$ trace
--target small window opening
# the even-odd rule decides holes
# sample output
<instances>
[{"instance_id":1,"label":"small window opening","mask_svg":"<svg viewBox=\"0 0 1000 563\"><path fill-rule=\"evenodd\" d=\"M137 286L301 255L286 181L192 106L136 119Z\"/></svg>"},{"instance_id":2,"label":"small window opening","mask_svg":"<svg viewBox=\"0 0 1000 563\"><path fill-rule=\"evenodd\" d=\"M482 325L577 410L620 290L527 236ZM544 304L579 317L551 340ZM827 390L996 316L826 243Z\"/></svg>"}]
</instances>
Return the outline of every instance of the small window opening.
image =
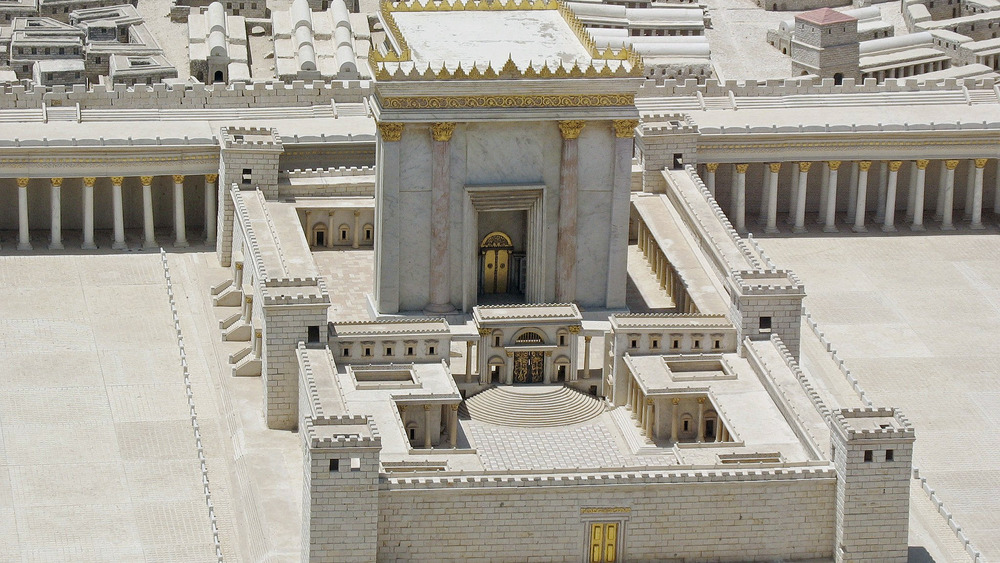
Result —
<instances>
[{"instance_id":1,"label":"small window opening","mask_svg":"<svg viewBox=\"0 0 1000 563\"><path fill-rule=\"evenodd\" d=\"M676 349L680 348L680 340L678 339L673 339L671 343L671 345L672 349Z\"/></svg>"},{"instance_id":2,"label":"small window opening","mask_svg":"<svg viewBox=\"0 0 1000 563\"><path fill-rule=\"evenodd\" d=\"M770 332L772 328L772 317L769 316L765 317L760 317L759 322L759 326L760 332Z\"/></svg>"},{"instance_id":3,"label":"small window opening","mask_svg":"<svg viewBox=\"0 0 1000 563\"><path fill-rule=\"evenodd\" d=\"M330 472L334 472L339 471L339 459L330 459L329 462L329 470Z\"/></svg>"},{"instance_id":4,"label":"small window opening","mask_svg":"<svg viewBox=\"0 0 1000 563\"><path fill-rule=\"evenodd\" d=\"M560 334L558 339L559 343L559 346L565 346L566 344L566 339L565 335Z\"/></svg>"},{"instance_id":5,"label":"small window opening","mask_svg":"<svg viewBox=\"0 0 1000 563\"><path fill-rule=\"evenodd\" d=\"M660 343L659 339L653 339L652 342L652 348L657 349L660 347Z\"/></svg>"},{"instance_id":6,"label":"small window opening","mask_svg":"<svg viewBox=\"0 0 1000 563\"><path fill-rule=\"evenodd\" d=\"M885 461L893 461L894 459L894 450L890 449L887 449L885 453Z\"/></svg>"},{"instance_id":7,"label":"small window opening","mask_svg":"<svg viewBox=\"0 0 1000 563\"><path fill-rule=\"evenodd\" d=\"M429 353L430 355L434 355L436 353L436 349L435 346L430 346L429 349Z\"/></svg>"},{"instance_id":8,"label":"small window opening","mask_svg":"<svg viewBox=\"0 0 1000 563\"><path fill-rule=\"evenodd\" d=\"M345 347L345 348L342 349L342 356L344 357L348 357L350 354L350 349Z\"/></svg>"},{"instance_id":9,"label":"small window opening","mask_svg":"<svg viewBox=\"0 0 1000 563\"><path fill-rule=\"evenodd\" d=\"M501 345L501 337L497 336L495 337L494 346L496 347L500 347Z\"/></svg>"},{"instance_id":10,"label":"small window opening","mask_svg":"<svg viewBox=\"0 0 1000 563\"><path fill-rule=\"evenodd\" d=\"M307 333L307 342L311 344L315 344L320 342L320 326L308 326Z\"/></svg>"},{"instance_id":11,"label":"small window opening","mask_svg":"<svg viewBox=\"0 0 1000 563\"><path fill-rule=\"evenodd\" d=\"M719 339L714 339L713 342L713 349L720 349L721 347L721 340Z\"/></svg>"},{"instance_id":12,"label":"small window opening","mask_svg":"<svg viewBox=\"0 0 1000 563\"><path fill-rule=\"evenodd\" d=\"M637 346L637 341L636 339L632 339L630 342L630 347L631 349L635 349L639 346Z\"/></svg>"},{"instance_id":13,"label":"small window opening","mask_svg":"<svg viewBox=\"0 0 1000 563\"><path fill-rule=\"evenodd\" d=\"M685 431L685 432L689 431L690 424L690 421L686 420L684 420L683 423L683 431Z\"/></svg>"},{"instance_id":14,"label":"small window opening","mask_svg":"<svg viewBox=\"0 0 1000 563\"><path fill-rule=\"evenodd\" d=\"M411 356L414 355L414 349L412 346L408 346L406 350L406 354L407 356Z\"/></svg>"},{"instance_id":15,"label":"small window opening","mask_svg":"<svg viewBox=\"0 0 1000 563\"><path fill-rule=\"evenodd\" d=\"M865 450L864 453L864 462L872 462L873 460L873 451L871 450Z\"/></svg>"},{"instance_id":16,"label":"small window opening","mask_svg":"<svg viewBox=\"0 0 1000 563\"><path fill-rule=\"evenodd\" d=\"M391 356L393 355L393 351L392 347L386 347L385 351L385 355L387 356Z\"/></svg>"},{"instance_id":17,"label":"small window opening","mask_svg":"<svg viewBox=\"0 0 1000 563\"><path fill-rule=\"evenodd\" d=\"M250 185L252 182L252 169L242 169L242 184L246 185Z\"/></svg>"},{"instance_id":18,"label":"small window opening","mask_svg":"<svg viewBox=\"0 0 1000 563\"><path fill-rule=\"evenodd\" d=\"M366 357L370 357L372 354L371 349L370 347L366 347L365 346L363 355Z\"/></svg>"},{"instance_id":19,"label":"small window opening","mask_svg":"<svg viewBox=\"0 0 1000 563\"><path fill-rule=\"evenodd\" d=\"M693 347L694 349L698 349L701 348L700 340L699 339L695 339L693 342Z\"/></svg>"}]
</instances>

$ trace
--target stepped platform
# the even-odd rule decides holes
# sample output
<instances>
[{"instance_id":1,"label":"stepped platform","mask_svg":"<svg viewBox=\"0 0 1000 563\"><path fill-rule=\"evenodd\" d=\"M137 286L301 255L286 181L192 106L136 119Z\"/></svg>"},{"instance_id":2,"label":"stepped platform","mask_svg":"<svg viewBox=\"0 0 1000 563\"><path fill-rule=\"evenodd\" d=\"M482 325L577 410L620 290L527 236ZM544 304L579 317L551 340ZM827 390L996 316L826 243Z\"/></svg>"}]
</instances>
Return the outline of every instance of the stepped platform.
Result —
<instances>
[{"instance_id":1,"label":"stepped platform","mask_svg":"<svg viewBox=\"0 0 1000 563\"><path fill-rule=\"evenodd\" d=\"M488 389L471 397L462 403L459 412L460 417L493 425L528 428L545 428L572 425L589 421L601 415L606 410L603 401L566 386L540 385L525 385L523 386L504 386Z\"/></svg>"}]
</instances>

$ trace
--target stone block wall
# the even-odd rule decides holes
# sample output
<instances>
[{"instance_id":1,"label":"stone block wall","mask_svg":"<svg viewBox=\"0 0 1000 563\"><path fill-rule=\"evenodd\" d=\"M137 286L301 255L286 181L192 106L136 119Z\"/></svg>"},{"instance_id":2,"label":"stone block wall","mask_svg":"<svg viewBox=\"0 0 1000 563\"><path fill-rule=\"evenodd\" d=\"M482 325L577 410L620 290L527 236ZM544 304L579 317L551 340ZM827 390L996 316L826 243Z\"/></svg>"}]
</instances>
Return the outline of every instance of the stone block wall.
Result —
<instances>
[{"instance_id":1,"label":"stone block wall","mask_svg":"<svg viewBox=\"0 0 1000 563\"><path fill-rule=\"evenodd\" d=\"M265 297L263 305L263 354L262 377L265 388L264 411L268 428L275 429L293 430L297 427L299 392L297 375L299 369L296 351L297 344L307 340L309 326L319 326L323 330L327 324L327 311L329 307L329 299L324 289L320 297L304 297L300 299L290 299L287 303L275 304Z\"/></svg>"},{"instance_id":2,"label":"stone block wall","mask_svg":"<svg viewBox=\"0 0 1000 563\"><path fill-rule=\"evenodd\" d=\"M737 334L740 342L747 338L754 340L770 339L772 334L778 335L787 347L793 357L798 361L800 348L802 301L805 295L802 285L792 273L778 270L737 271L726 281L731 297L731 317L737 328Z\"/></svg>"},{"instance_id":3,"label":"stone block wall","mask_svg":"<svg viewBox=\"0 0 1000 563\"><path fill-rule=\"evenodd\" d=\"M619 523L619 559L631 561L729 560L752 561L832 557L835 481L829 471L819 471L771 480L761 476L746 475L712 478L674 476L676 483L661 478L632 475L565 478L513 477L464 479L462 483L442 482L431 486L389 479L380 494L378 561L458 559L484 561L575 561L586 560L589 526L593 522Z\"/></svg>"}]
</instances>

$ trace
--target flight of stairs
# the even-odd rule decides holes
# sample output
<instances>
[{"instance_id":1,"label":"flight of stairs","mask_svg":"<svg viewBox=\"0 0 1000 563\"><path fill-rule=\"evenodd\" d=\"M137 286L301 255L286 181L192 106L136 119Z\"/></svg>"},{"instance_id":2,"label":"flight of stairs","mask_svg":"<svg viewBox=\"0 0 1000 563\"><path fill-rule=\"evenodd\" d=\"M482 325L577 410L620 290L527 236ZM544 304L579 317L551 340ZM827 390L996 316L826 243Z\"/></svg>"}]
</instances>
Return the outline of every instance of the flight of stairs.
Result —
<instances>
[{"instance_id":1,"label":"flight of stairs","mask_svg":"<svg viewBox=\"0 0 1000 563\"><path fill-rule=\"evenodd\" d=\"M601 400L568 387L548 385L533 385L531 386L505 386L490 388L469 398L460 405L459 415L464 418L496 425L531 428L553 427L578 424L595 418L605 411L605 405Z\"/></svg>"}]
</instances>

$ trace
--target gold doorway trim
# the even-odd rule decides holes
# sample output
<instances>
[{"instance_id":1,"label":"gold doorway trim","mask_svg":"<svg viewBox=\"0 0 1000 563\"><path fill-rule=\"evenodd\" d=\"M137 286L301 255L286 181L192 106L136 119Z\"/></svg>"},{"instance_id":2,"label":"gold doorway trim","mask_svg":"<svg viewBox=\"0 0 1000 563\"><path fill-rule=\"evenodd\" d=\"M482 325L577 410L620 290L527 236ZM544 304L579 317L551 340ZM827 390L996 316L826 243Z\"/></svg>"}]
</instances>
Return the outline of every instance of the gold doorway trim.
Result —
<instances>
[{"instance_id":1,"label":"gold doorway trim","mask_svg":"<svg viewBox=\"0 0 1000 563\"><path fill-rule=\"evenodd\" d=\"M481 243L480 250L483 257L482 265L483 293L488 294L502 294L507 292L510 274L510 259L513 248L511 238L503 232L496 231L487 235Z\"/></svg>"}]
</instances>

